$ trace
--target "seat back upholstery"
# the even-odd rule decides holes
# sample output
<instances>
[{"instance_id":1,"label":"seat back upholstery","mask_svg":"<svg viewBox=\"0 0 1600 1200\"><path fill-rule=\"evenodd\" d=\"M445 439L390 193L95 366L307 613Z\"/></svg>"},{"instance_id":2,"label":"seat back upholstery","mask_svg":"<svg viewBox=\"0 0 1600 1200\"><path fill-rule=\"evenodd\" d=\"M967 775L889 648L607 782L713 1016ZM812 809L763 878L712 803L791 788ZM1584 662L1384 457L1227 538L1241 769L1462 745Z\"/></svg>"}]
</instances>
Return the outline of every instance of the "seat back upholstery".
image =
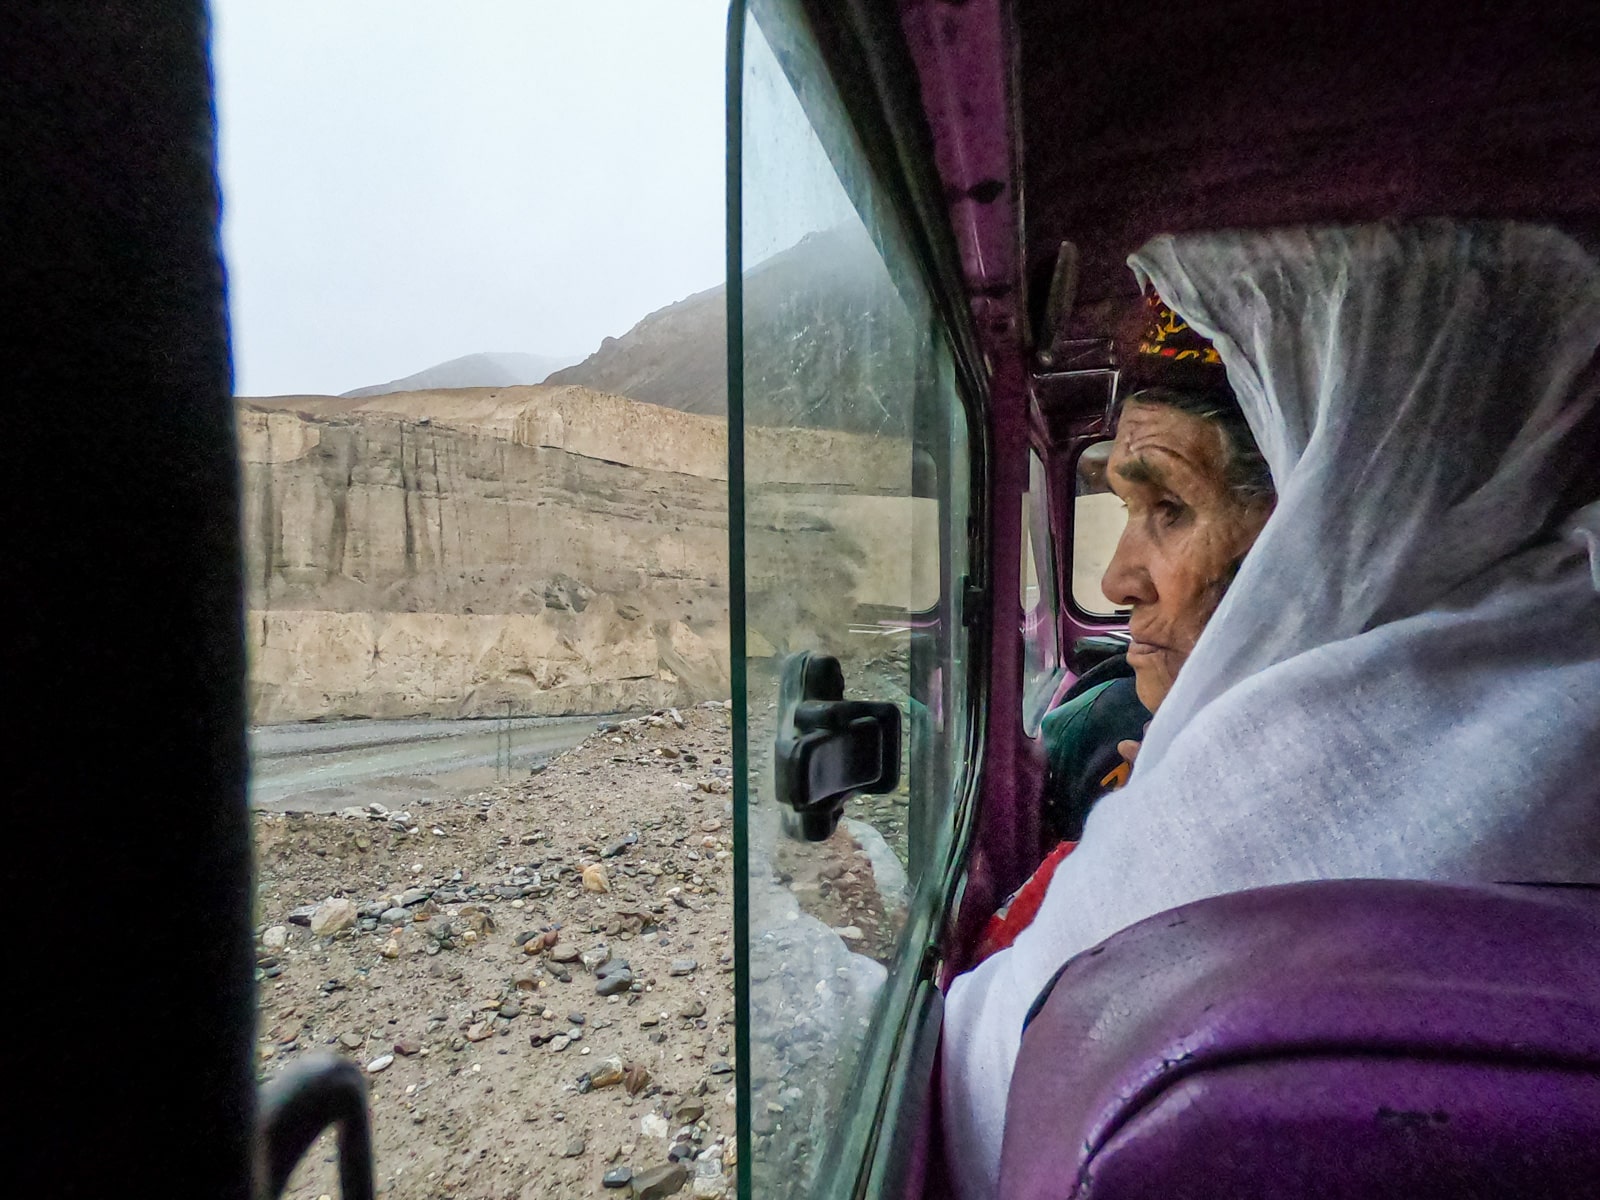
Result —
<instances>
[{"instance_id":1,"label":"seat back upholstery","mask_svg":"<svg viewBox=\"0 0 1600 1200\"><path fill-rule=\"evenodd\" d=\"M1008 1102L1000 1194L1011 1200L1144 1197L1314 1198L1600 1196L1600 890L1348 880L1284 885L1209 899L1149 918L1068 962L1033 1008L1023 1039Z\"/></svg>"}]
</instances>

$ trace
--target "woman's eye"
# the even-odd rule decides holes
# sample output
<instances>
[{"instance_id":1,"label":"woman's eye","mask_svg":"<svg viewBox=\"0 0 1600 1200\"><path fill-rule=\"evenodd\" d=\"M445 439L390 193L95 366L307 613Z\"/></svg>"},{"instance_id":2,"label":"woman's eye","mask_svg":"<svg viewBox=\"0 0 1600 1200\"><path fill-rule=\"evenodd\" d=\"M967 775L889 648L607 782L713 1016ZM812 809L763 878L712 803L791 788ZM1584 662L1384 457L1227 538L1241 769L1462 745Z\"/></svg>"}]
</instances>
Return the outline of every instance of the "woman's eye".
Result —
<instances>
[{"instance_id":1,"label":"woman's eye","mask_svg":"<svg viewBox=\"0 0 1600 1200\"><path fill-rule=\"evenodd\" d=\"M1181 502L1169 497L1157 501L1153 507L1155 514L1160 522L1166 525L1174 524L1184 516L1188 508Z\"/></svg>"}]
</instances>

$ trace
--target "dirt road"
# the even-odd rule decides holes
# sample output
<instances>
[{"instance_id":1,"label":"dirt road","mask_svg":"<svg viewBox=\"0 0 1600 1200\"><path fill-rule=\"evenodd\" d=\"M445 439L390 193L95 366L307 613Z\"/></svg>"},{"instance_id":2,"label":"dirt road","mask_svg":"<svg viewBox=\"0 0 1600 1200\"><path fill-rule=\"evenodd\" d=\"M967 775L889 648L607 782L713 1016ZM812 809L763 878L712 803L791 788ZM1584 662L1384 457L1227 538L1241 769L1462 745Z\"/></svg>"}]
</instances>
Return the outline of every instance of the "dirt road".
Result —
<instances>
[{"instance_id":1,"label":"dirt road","mask_svg":"<svg viewBox=\"0 0 1600 1200\"><path fill-rule=\"evenodd\" d=\"M343 721L266 726L251 729L252 807L277 811L332 812L377 801L388 807L404 807L423 797L444 798L526 776L529 767L579 744L604 718L590 716L493 720Z\"/></svg>"}]
</instances>

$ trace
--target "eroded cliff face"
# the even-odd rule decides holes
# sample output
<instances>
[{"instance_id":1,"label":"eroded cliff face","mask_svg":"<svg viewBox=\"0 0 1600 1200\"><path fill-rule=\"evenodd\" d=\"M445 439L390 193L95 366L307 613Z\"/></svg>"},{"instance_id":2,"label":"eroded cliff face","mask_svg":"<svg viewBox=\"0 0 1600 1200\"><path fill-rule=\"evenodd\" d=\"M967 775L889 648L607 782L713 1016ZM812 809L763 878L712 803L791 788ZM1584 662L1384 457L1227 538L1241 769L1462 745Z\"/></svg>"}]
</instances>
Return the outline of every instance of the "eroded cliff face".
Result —
<instances>
[{"instance_id":1,"label":"eroded cliff face","mask_svg":"<svg viewBox=\"0 0 1600 1200\"><path fill-rule=\"evenodd\" d=\"M238 401L248 563L253 720L260 723L339 717L556 715L679 705L729 695L726 422L570 385L389 394L371 398L292 397ZM931 584L905 572L909 540L931 536L920 502L906 497L910 456L905 442L827 430L751 430L748 470L758 480L747 519L752 646L758 651L802 648L872 611L917 601Z\"/></svg>"},{"instance_id":2,"label":"eroded cliff face","mask_svg":"<svg viewBox=\"0 0 1600 1200\"><path fill-rule=\"evenodd\" d=\"M652 407L649 429L625 418L641 405L578 390L531 387L395 394L366 400L302 397L240 402L238 413L244 482L254 720L265 722L341 717L542 715L652 707L727 695L726 490L703 451L716 423Z\"/></svg>"}]
</instances>

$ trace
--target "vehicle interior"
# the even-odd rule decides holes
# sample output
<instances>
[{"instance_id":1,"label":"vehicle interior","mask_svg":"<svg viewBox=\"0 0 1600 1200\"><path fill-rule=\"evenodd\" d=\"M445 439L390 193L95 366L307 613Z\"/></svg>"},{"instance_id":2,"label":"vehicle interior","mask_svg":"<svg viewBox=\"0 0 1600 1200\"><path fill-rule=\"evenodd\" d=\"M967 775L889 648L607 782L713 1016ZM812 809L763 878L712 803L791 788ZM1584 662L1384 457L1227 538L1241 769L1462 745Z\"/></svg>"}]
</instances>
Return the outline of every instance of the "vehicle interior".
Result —
<instances>
[{"instance_id":1,"label":"vehicle interior","mask_svg":"<svg viewBox=\"0 0 1600 1200\"><path fill-rule=\"evenodd\" d=\"M1117 534L1103 486L1105 444L1115 431L1119 340L1142 301L1126 257L1156 233L1452 217L1537 220L1600 250L1600 11L1577 0L1528 7L1233 0L1162 9L1039 0L750 0L731 5L728 58L730 514L734 656L740 1196L948 1196L936 1094L943 989L971 963L984 923L1043 858L1041 717L1075 679L1120 648L1127 620L1096 584ZM12 572L27 591L8 674L23 685L21 745L64 746L22 767L8 890L30 910L36 967L11 986L12 1070L29 1130L11 1139L17 1193L276 1195L316 1134L338 1124L346 1200L373 1194L359 1071L308 1071L256 1095L241 544L205 3L12 6L1 19L6 249L4 348L27 508ZM1590 1195L1600 1172L1600 894L1550 879L1471 889L1357 879L1215 897L1173 922L1134 926L1034 1002L1028 1055L1013 1079L1004 1170L1008 1196ZM124 1036L112 1045L64 1036L82 1004L115 1006ZM1270 970L1271 947L1289 938L1308 948L1294 973ZM850 336L824 347L807 333L830 322ZM829 538L843 529L863 551L841 559Z\"/></svg>"},{"instance_id":2,"label":"vehicle interior","mask_svg":"<svg viewBox=\"0 0 1600 1200\"><path fill-rule=\"evenodd\" d=\"M861 1039L812 1037L817 1072L782 1044L807 1006L786 1002L839 966L830 957L805 978L774 985L799 951L792 911L763 914L766 708L799 698L774 686L752 641L742 724L748 732L747 963L749 1146L754 1195L941 1195L954 1147L941 1146L932 1097L942 986L969 964L983 922L1043 857L1041 717L1072 680L1118 649L1124 617L1097 587L1117 531L1104 514L1104 447L1114 429L1118 350L1142 300L1126 258L1154 233L1456 216L1539 218L1593 244L1600 207L1600 142L1570 122L1572 98L1594 93L1593 18L1574 7L1537 16L1462 12L1444 7L1200 5L1154 15L1101 4L904 4L894 20L870 6L751 4L744 33L740 125L746 165L729 162L742 210L730 214L730 272L752 281L759 254L734 255L807 191L772 175L762 151L808 123L893 277L921 271L925 307L944 328L971 452L970 506L951 488L942 525L974 530L968 558L941 542L952 606L984 613L942 638L933 613L909 601L908 705L842 637L809 646L844 661L844 701L895 700L914 713L922 680L968 678L972 709L948 694L928 706L948 719L909 731L910 805L925 833L909 850L910 893L901 900L902 942L876 950L888 982L859 984L840 1004L864 1029ZM1561 1080L1581 1079L1545 1144L1517 1133L1509 1085L1485 1106L1481 1159L1387 1142L1345 1113L1289 1114L1206 1091L1228 1118L1147 1138L1141 1125L1189 1102L1178 1071L1160 1103L1128 1082L1159 1062L1192 1054L1139 1041L1183 1003L1139 974L1144 958L1107 953L1096 965L1119 974L1106 992L1060 992L1036 1019L1064 1021L1063 1047L1080 1043L1110 993L1149 1001L1102 1064L1074 1064L1070 1053L1024 1057L1008 1105L1004 1194L1267 1195L1336 1186L1325 1170L1298 1181L1232 1149L1265 1128L1315 1161L1332 1144L1362 1144L1361 1165L1336 1183L1356 1195L1416 1193L1420 1174L1446 1193L1513 1194L1524 1186L1501 1174L1509 1142L1547 1171L1536 1190L1563 1195L1590 1171L1594 1045L1582 1037L1557 1055ZM1518 896L1537 936L1573 936L1589 980L1563 999L1593 1006L1593 894L1564 890L1573 912ZM1360 892L1328 902L1388 910L1404 936L1449 943L1440 912L1410 914L1407 899ZM1151 953L1182 962L1209 955L1226 983L1241 951L1185 930ZM747 620L763 633L763 524L747 517ZM765 378L744 368L745 431L782 419ZM774 876L804 912L814 905L793 843L773 850ZM1424 1055L1441 1049L1374 1026L1354 1043ZM800 797L778 770L771 788L780 805L803 807L849 780L831 777ZM1271 1038L1337 1041L1343 1034L1309 1025L1228 1052L1268 1055ZM776 58L800 111L775 100L768 54ZM1472 1036L1461 1028L1450 1071L1474 1071ZM1352 1110L1389 1084L1342 1083ZM1011 1128L1026 1121L1033 1157L1013 1161ZM916 772L920 751L948 754L949 773ZM866 847L854 813L871 798L854 795L843 808L848 832ZM741 313L748 348L763 316L748 298ZM743 485L753 510L764 484L754 461ZM1170 1135L1181 1149L1166 1176L1156 1149ZM955 454L929 443L940 469L960 471ZM866 817L893 843L894 817ZM1185 1172L1212 1173L1215 1182L1178 1185ZM905 416L916 456L920 411ZM1339 925L1306 933L1339 944ZM1009 593L1021 562L1020 605Z\"/></svg>"}]
</instances>

